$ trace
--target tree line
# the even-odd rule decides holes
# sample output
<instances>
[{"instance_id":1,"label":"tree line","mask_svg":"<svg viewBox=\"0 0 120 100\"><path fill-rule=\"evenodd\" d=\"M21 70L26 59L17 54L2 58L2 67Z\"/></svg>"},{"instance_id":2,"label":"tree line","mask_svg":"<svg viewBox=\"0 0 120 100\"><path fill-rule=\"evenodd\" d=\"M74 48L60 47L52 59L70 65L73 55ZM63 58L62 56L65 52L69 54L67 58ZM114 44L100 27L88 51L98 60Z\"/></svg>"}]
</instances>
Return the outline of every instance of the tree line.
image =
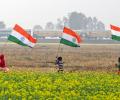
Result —
<instances>
[{"instance_id":1,"label":"tree line","mask_svg":"<svg viewBox=\"0 0 120 100\"><path fill-rule=\"evenodd\" d=\"M60 18L57 19L57 23L49 22L47 22L44 29L47 30L59 30L63 29L64 26L66 26L72 29L77 30L81 30L96 31L105 31L105 26L103 22L98 20L96 17L86 17L86 15L82 13L76 12L72 12L67 15L69 16L64 16L64 17L60 19ZM37 25L33 28L42 29L43 29L42 26L38 25Z\"/></svg>"},{"instance_id":2,"label":"tree line","mask_svg":"<svg viewBox=\"0 0 120 100\"><path fill-rule=\"evenodd\" d=\"M46 30L62 30L64 26L66 26L72 29L76 30L80 30L95 31L105 31L105 26L103 22L98 20L96 17L86 17L86 15L82 13L76 12L72 12L67 15L69 16L65 16L62 18L58 18L56 23L54 23L51 21L52 22L47 22L45 26L45 28L44 28L40 25L35 25L33 28L33 30L37 30L37 31L45 29ZM0 21L0 29L4 29L6 26L4 22L2 21Z\"/></svg>"}]
</instances>

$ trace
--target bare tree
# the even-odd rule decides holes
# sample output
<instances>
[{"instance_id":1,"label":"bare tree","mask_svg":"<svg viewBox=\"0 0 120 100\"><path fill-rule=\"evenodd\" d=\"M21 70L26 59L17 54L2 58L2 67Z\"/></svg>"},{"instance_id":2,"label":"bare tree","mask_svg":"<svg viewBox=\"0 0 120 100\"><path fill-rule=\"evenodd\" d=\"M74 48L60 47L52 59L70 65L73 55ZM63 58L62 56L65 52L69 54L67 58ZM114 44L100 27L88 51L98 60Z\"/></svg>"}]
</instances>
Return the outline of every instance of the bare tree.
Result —
<instances>
[{"instance_id":1,"label":"bare tree","mask_svg":"<svg viewBox=\"0 0 120 100\"><path fill-rule=\"evenodd\" d=\"M49 23L46 23L45 29L48 30L53 30L54 28L54 24L51 22L47 22Z\"/></svg>"},{"instance_id":2,"label":"bare tree","mask_svg":"<svg viewBox=\"0 0 120 100\"><path fill-rule=\"evenodd\" d=\"M56 29L60 29L58 30L63 29L64 25L63 26L63 22L59 17L57 20Z\"/></svg>"},{"instance_id":3,"label":"bare tree","mask_svg":"<svg viewBox=\"0 0 120 100\"><path fill-rule=\"evenodd\" d=\"M87 21L86 20L86 16L82 13L72 12L69 17L69 27L73 29L79 30L80 29L86 29L86 25Z\"/></svg>"},{"instance_id":4,"label":"bare tree","mask_svg":"<svg viewBox=\"0 0 120 100\"><path fill-rule=\"evenodd\" d=\"M42 30L44 29L39 25L35 25L33 28L33 32L36 33L38 33Z\"/></svg>"},{"instance_id":5,"label":"bare tree","mask_svg":"<svg viewBox=\"0 0 120 100\"><path fill-rule=\"evenodd\" d=\"M2 21L0 21L0 29L2 29L6 28L6 26L4 22Z\"/></svg>"}]
</instances>

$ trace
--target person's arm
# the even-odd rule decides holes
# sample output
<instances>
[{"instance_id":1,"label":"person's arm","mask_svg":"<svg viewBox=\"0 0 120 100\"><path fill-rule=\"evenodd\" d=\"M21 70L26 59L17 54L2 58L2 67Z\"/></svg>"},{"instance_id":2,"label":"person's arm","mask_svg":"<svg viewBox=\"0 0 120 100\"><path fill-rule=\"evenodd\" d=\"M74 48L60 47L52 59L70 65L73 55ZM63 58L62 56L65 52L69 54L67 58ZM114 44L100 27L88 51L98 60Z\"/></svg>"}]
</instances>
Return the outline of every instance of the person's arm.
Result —
<instances>
[{"instance_id":1,"label":"person's arm","mask_svg":"<svg viewBox=\"0 0 120 100\"><path fill-rule=\"evenodd\" d=\"M120 68L120 64L115 64L115 67Z\"/></svg>"},{"instance_id":2,"label":"person's arm","mask_svg":"<svg viewBox=\"0 0 120 100\"><path fill-rule=\"evenodd\" d=\"M55 66L57 64L57 60L55 60Z\"/></svg>"},{"instance_id":3,"label":"person's arm","mask_svg":"<svg viewBox=\"0 0 120 100\"><path fill-rule=\"evenodd\" d=\"M115 67L118 67L118 64L115 64Z\"/></svg>"}]
</instances>

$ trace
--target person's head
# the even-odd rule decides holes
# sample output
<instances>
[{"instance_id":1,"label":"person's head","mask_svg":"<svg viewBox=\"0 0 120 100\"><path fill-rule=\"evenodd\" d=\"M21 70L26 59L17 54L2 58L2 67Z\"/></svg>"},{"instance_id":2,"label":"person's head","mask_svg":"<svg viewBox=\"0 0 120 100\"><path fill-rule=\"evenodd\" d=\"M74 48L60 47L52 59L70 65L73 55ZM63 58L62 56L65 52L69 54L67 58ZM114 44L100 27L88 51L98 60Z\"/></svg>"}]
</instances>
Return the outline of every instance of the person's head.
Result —
<instances>
[{"instance_id":1,"label":"person's head","mask_svg":"<svg viewBox=\"0 0 120 100\"><path fill-rule=\"evenodd\" d=\"M4 55L2 53L0 56L0 59L4 59Z\"/></svg>"},{"instance_id":2,"label":"person's head","mask_svg":"<svg viewBox=\"0 0 120 100\"><path fill-rule=\"evenodd\" d=\"M58 57L58 60L61 61L62 61L62 57Z\"/></svg>"},{"instance_id":3,"label":"person's head","mask_svg":"<svg viewBox=\"0 0 120 100\"><path fill-rule=\"evenodd\" d=\"M120 57L118 57L118 62L120 62Z\"/></svg>"}]
</instances>

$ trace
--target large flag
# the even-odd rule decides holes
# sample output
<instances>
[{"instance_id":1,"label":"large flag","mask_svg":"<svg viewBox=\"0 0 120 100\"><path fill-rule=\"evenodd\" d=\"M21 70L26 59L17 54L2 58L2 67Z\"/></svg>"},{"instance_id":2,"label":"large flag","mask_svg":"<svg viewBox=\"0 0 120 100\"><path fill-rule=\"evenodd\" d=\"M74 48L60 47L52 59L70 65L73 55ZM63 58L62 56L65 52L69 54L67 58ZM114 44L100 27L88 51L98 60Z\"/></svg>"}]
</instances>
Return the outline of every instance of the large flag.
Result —
<instances>
[{"instance_id":1,"label":"large flag","mask_svg":"<svg viewBox=\"0 0 120 100\"><path fill-rule=\"evenodd\" d=\"M66 27L64 27L63 33L61 38L60 43L70 46L75 47L80 47L79 44L81 42L81 38L80 37L77 33Z\"/></svg>"},{"instance_id":2,"label":"large flag","mask_svg":"<svg viewBox=\"0 0 120 100\"><path fill-rule=\"evenodd\" d=\"M114 26L115 25L110 25L112 33L112 39L120 41L120 27Z\"/></svg>"},{"instance_id":3,"label":"large flag","mask_svg":"<svg viewBox=\"0 0 120 100\"><path fill-rule=\"evenodd\" d=\"M9 35L8 40L9 40L16 43L21 45L24 46L34 47L35 43L36 43L36 39L34 38L21 27L20 26L16 24L13 29L14 31L15 32L11 32L13 33Z\"/></svg>"}]
</instances>

